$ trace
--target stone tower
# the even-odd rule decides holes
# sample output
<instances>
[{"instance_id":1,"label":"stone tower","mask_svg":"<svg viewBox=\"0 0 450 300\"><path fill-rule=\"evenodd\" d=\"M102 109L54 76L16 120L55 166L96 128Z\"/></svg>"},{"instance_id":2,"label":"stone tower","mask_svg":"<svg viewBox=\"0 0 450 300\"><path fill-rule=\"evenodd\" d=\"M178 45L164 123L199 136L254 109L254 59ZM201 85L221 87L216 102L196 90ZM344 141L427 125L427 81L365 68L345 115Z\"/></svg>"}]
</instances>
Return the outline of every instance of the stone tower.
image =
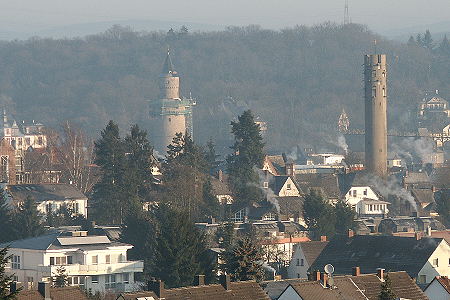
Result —
<instances>
[{"instance_id":1,"label":"stone tower","mask_svg":"<svg viewBox=\"0 0 450 300\"><path fill-rule=\"evenodd\" d=\"M160 78L160 96L158 101L153 102L150 108L150 115L161 115L161 133L158 138L159 140L157 150L163 153L167 152L167 146L171 143L174 136L178 133L193 135L192 124L192 108L196 103L192 98L186 99L182 99L180 96L180 78L178 74L174 69L169 52L168 50Z\"/></svg>"},{"instance_id":2,"label":"stone tower","mask_svg":"<svg viewBox=\"0 0 450 300\"><path fill-rule=\"evenodd\" d=\"M366 167L369 172L382 178L387 178L387 79L386 54L377 54L375 55L365 55L364 68L365 102L365 155Z\"/></svg>"}]
</instances>

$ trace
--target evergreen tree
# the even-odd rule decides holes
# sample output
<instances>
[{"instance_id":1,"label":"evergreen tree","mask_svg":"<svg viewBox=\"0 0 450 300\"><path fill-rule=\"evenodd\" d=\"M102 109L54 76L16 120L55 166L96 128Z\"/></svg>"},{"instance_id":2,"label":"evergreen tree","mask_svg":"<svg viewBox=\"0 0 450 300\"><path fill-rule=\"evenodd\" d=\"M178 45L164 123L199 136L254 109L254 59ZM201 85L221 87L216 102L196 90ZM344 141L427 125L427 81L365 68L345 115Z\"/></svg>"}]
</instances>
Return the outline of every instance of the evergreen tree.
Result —
<instances>
[{"instance_id":1,"label":"evergreen tree","mask_svg":"<svg viewBox=\"0 0 450 300\"><path fill-rule=\"evenodd\" d=\"M379 296L378 294L378 299L381 300L393 300L397 299L396 295L395 294L392 290L392 285L391 280L388 274L386 274L385 278L384 276L384 281L381 285L381 290Z\"/></svg>"},{"instance_id":2,"label":"evergreen tree","mask_svg":"<svg viewBox=\"0 0 450 300\"><path fill-rule=\"evenodd\" d=\"M111 120L106 127L101 133L101 138L95 142L95 163L101 168L102 176L100 180L94 187L93 198L92 196L95 217L96 221L102 223L113 223L120 224L128 208L127 198L123 196L123 178L125 167L125 154L123 141L120 138L118 126Z\"/></svg>"},{"instance_id":3,"label":"evergreen tree","mask_svg":"<svg viewBox=\"0 0 450 300\"><path fill-rule=\"evenodd\" d=\"M186 36L189 32L188 28L184 25L180 28L179 35L182 36Z\"/></svg>"},{"instance_id":4,"label":"evergreen tree","mask_svg":"<svg viewBox=\"0 0 450 300\"><path fill-rule=\"evenodd\" d=\"M429 30L426 30L426 31L422 39L422 46L430 50L432 50L434 46L433 45L433 40L431 34Z\"/></svg>"},{"instance_id":5,"label":"evergreen tree","mask_svg":"<svg viewBox=\"0 0 450 300\"><path fill-rule=\"evenodd\" d=\"M419 32L419 34L417 34L416 39L416 41L418 45L423 47L424 45L422 36Z\"/></svg>"},{"instance_id":6,"label":"evergreen tree","mask_svg":"<svg viewBox=\"0 0 450 300\"><path fill-rule=\"evenodd\" d=\"M312 189L308 195L305 198L303 206L303 216L306 224L313 237L316 239L323 235L329 236L333 236L335 232L336 217L334 213L333 207L329 203L327 199L313 190Z\"/></svg>"},{"instance_id":7,"label":"evergreen tree","mask_svg":"<svg viewBox=\"0 0 450 300\"><path fill-rule=\"evenodd\" d=\"M15 232L13 226L12 212L8 205L4 190L0 188L0 229L1 227L0 236L0 243L13 240L15 239Z\"/></svg>"},{"instance_id":8,"label":"evergreen tree","mask_svg":"<svg viewBox=\"0 0 450 300\"><path fill-rule=\"evenodd\" d=\"M188 216L187 213L172 209L167 205L162 204L154 210L154 217L158 225L158 235L156 239L155 262L151 275L162 280L170 287L175 287L191 285L196 274L205 274L207 278L211 278L211 273L212 267L206 256L206 247L204 241L204 237L198 230Z\"/></svg>"},{"instance_id":9,"label":"evergreen tree","mask_svg":"<svg viewBox=\"0 0 450 300\"><path fill-rule=\"evenodd\" d=\"M122 230L120 240L125 243L132 244L134 247L128 251L129 258L135 260L144 260L144 272L147 276L152 267L153 267L154 259L156 232L156 227L154 223L150 218L146 212L141 210L127 215L122 226Z\"/></svg>"},{"instance_id":10,"label":"evergreen tree","mask_svg":"<svg viewBox=\"0 0 450 300\"><path fill-rule=\"evenodd\" d=\"M56 273L54 278L53 279L53 284L54 286L59 288L64 287L68 285L68 276L66 270L64 266L61 266L56 269Z\"/></svg>"},{"instance_id":11,"label":"evergreen tree","mask_svg":"<svg viewBox=\"0 0 450 300\"><path fill-rule=\"evenodd\" d=\"M408 39L407 45L410 46L416 46L417 44L417 43L413 36L409 36L411 37Z\"/></svg>"},{"instance_id":12,"label":"evergreen tree","mask_svg":"<svg viewBox=\"0 0 450 300\"><path fill-rule=\"evenodd\" d=\"M445 55L450 56L450 42L449 42L447 37L446 34L440 44L438 49L441 54Z\"/></svg>"},{"instance_id":13,"label":"evergreen tree","mask_svg":"<svg viewBox=\"0 0 450 300\"><path fill-rule=\"evenodd\" d=\"M207 177L204 182L202 191L203 193L202 214L201 214L203 217L208 216L215 217L213 218L218 218L220 214L220 206L217 198L213 193L211 180Z\"/></svg>"},{"instance_id":14,"label":"evergreen tree","mask_svg":"<svg viewBox=\"0 0 450 300\"><path fill-rule=\"evenodd\" d=\"M350 229L354 229L354 225L355 213L353 209L346 203L341 200L336 203L336 204L334 208L335 216L336 221L335 228L336 233L343 234L348 233L346 232Z\"/></svg>"},{"instance_id":15,"label":"evergreen tree","mask_svg":"<svg viewBox=\"0 0 450 300\"><path fill-rule=\"evenodd\" d=\"M246 203L253 201L260 201L263 197L262 193L259 187L259 178L255 168L261 168L264 158L264 154L263 149L264 145L260 131L259 125L255 123L253 115L249 109L239 116L237 122L232 121L231 124L234 137L234 144L231 148L235 152L227 158L227 167L229 175L229 182L234 193L239 201Z\"/></svg>"},{"instance_id":16,"label":"evergreen tree","mask_svg":"<svg viewBox=\"0 0 450 300\"><path fill-rule=\"evenodd\" d=\"M206 159L209 165L210 173L216 166L217 168L217 161L216 161L219 156L219 155L216 154L215 145L212 139L210 138L206 145Z\"/></svg>"},{"instance_id":17,"label":"evergreen tree","mask_svg":"<svg viewBox=\"0 0 450 300\"><path fill-rule=\"evenodd\" d=\"M135 200L131 203L140 203L139 199L144 199L147 195L151 188L152 181L151 166L152 168L151 157L153 152L153 148L147 138L147 133L139 128L137 124L131 127L129 135L125 138L126 158L126 164L124 177L124 190L125 194L124 196Z\"/></svg>"},{"instance_id":18,"label":"evergreen tree","mask_svg":"<svg viewBox=\"0 0 450 300\"><path fill-rule=\"evenodd\" d=\"M18 210L15 214L13 218L15 226L17 233L17 237L20 239L31 237L35 237L40 235L44 233L43 220L42 216L37 209L37 205L35 201L32 197L28 196L21 205L20 203Z\"/></svg>"},{"instance_id":19,"label":"evergreen tree","mask_svg":"<svg viewBox=\"0 0 450 300\"><path fill-rule=\"evenodd\" d=\"M263 255L259 245L248 236L237 241L235 245L227 249L222 253L221 257L224 262L220 267L222 271L230 275L234 281L241 281L252 280L261 281L264 277L264 270L262 266L263 260Z\"/></svg>"},{"instance_id":20,"label":"evergreen tree","mask_svg":"<svg viewBox=\"0 0 450 300\"><path fill-rule=\"evenodd\" d=\"M17 296L21 289L17 289L14 293L10 293L10 284L13 280L13 275L6 275L6 267L9 263L10 256L7 255L8 251L8 248L2 248L4 249L0 249L0 299L5 300L12 300L17 299Z\"/></svg>"}]
</instances>

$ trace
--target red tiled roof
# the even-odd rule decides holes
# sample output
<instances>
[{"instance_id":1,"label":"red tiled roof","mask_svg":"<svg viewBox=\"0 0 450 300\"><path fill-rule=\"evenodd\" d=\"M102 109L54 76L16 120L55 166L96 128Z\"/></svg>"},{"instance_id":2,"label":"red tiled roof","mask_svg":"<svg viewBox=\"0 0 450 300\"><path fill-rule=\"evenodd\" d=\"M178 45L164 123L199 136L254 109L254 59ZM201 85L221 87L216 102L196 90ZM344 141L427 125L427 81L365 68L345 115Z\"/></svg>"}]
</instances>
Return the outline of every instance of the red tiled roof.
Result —
<instances>
[{"instance_id":1,"label":"red tiled roof","mask_svg":"<svg viewBox=\"0 0 450 300\"><path fill-rule=\"evenodd\" d=\"M80 288L76 287L66 287L62 288L50 288L50 295L52 300L88 300L85 294ZM36 290L23 290L17 295L17 300L42 300L45 298Z\"/></svg>"}]
</instances>

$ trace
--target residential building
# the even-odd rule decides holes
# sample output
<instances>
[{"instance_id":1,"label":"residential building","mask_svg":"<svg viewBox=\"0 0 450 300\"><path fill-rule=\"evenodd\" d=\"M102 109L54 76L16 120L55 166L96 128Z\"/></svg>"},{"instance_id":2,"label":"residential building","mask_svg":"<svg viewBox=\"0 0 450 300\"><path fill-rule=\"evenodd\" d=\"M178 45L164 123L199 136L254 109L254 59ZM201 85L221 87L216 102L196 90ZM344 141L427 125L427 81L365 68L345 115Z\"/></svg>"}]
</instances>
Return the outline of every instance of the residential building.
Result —
<instances>
[{"instance_id":1,"label":"residential building","mask_svg":"<svg viewBox=\"0 0 450 300\"><path fill-rule=\"evenodd\" d=\"M104 292L109 290L118 291L136 291L135 274L143 271L143 261L128 261L126 252L134 246L117 242L111 242L107 236L89 236L84 230L64 233L58 232L45 235L11 242L0 247L10 246L8 253L11 257L11 264L6 270L8 274L14 274L15 281L22 282L28 289L37 287L40 281L51 282L53 277L58 274L59 270L63 267L70 286L79 286L93 292Z\"/></svg>"},{"instance_id":2,"label":"residential building","mask_svg":"<svg viewBox=\"0 0 450 300\"><path fill-rule=\"evenodd\" d=\"M310 281L296 282L292 282L281 294L277 300L315 300L319 299L334 300L350 299L355 300L378 300L378 296L381 291L381 286L384 281L384 270L380 268L376 274L360 274L359 269L355 268L357 272L351 276L334 276L331 278L326 274L314 272L313 277ZM429 300L427 297L408 275L406 272L389 272L388 274L391 281L391 289L399 299Z\"/></svg>"},{"instance_id":3,"label":"residential building","mask_svg":"<svg viewBox=\"0 0 450 300\"><path fill-rule=\"evenodd\" d=\"M307 278L309 268L314 262L319 255L328 243L328 241L326 241L326 237L323 237L322 241L314 241L302 242L294 245L293 250L293 254L290 262L288 268L288 278Z\"/></svg>"},{"instance_id":4,"label":"residential building","mask_svg":"<svg viewBox=\"0 0 450 300\"><path fill-rule=\"evenodd\" d=\"M426 288L424 292L428 297L431 300L446 300L450 299L450 281L449 277L443 276L436 276L432 281ZM450 265L450 260L449 263Z\"/></svg>"},{"instance_id":5,"label":"residential building","mask_svg":"<svg viewBox=\"0 0 450 300\"><path fill-rule=\"evenodd\" d=\"M442 238L436 238L422 237L418 235L411 237L361 235L351 236L338 236L331 240L318 257L310 268L310 270L322 270L326 264L333 264L336 275L352 274L352 268L355 266L360 266L362 271L369 273L375 273L377 268L383 268L392 271L405 271L420 284L428 284L436 276L446 276L450 275L449 261L450 245Z\"/></svg>"},{"instance_id":6,"label":"residential building","mask_svg":"<svg viewBox=\"0 0 450 300\"><path fill-rule=\"evenodd\" d=\"M31 197L36 201L38 210L44 215L48 214L50 212L56 212L64 205L72 210L74 214L79 214L87 218L88 214L88 198L73 185L65 184L50 184L25 184L9 185L5 188L8 194L10 202L13 206L17 206L24 201L27 197Z\"/></svg>"},{"instance_id":7,"label":"residential building","mask_svg":"<svg viewBox=\"0 0 450 300\"><path fill-rule=\"evenodd\" d=\"M118 296L117 300L138 300L149 299L158 300L162 299L167 300L177 300L181 299L198 300L210 299L213 300L269 300L269 298L259 284L254 281L249 281L231 282L229 275L220 275L219 284L210 284L206 285L204 279L204 275L197 275L195 281L196 285L194 286L166 289L164 286L164 282L157 280L149 282L147 291L132 293L124 293Z\"/></svg>"},{"instance_id":8,"label":"residential building","mask_svg":"<svg viewBox=\"0 0 450 300\"><path fill-rule=\"evenodd\" d=\"M389 212L388 208L389 202L383 200L383 198L380 194L374 187L366 185L362 186L354 185L346 192L344 198L347 203L355 210L359 217L383 217Z\"/></svg>"}]
</instances>

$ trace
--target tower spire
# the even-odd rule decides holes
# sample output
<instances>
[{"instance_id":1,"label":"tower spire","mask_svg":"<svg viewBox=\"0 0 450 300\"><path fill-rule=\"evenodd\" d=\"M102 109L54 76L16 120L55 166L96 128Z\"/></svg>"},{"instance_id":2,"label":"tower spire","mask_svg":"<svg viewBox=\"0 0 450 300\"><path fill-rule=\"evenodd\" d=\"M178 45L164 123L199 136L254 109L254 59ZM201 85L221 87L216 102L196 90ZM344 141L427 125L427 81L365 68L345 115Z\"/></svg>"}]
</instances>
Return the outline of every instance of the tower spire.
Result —
<instances>
[{"instance_id":1,"label":"tower spire","mask_svg":"<svg viewBox=\"0 0 450 300\"><path fill-rule=\"evenodd\" d=\"M171 59L170 54L170 50L168 46L167 51L167 55L165 59L162 71L162 74L172 74L175 72Z\"/></svg>"}]
</instances>

